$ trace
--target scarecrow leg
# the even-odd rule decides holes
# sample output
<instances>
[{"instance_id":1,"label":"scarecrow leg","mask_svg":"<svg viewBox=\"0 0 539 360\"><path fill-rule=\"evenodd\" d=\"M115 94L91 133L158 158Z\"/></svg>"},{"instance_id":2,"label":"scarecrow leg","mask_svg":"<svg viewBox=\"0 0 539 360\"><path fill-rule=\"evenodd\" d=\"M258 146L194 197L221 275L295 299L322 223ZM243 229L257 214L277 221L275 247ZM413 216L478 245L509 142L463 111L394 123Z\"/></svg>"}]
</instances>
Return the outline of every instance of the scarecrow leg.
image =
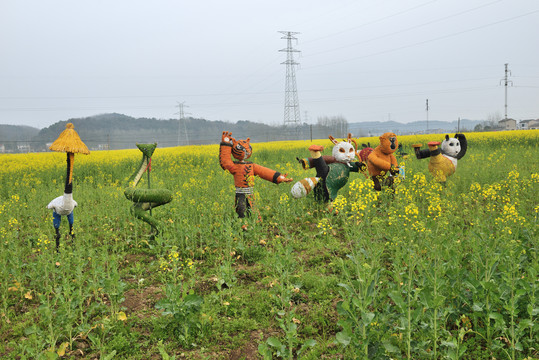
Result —
<instances>
[{"instance_id":1,"label":"scarecrow leg","mask_svg":"<svg viewBox=\"0 0 539 360\"><path fill-rule=\"evenodd\" d=\"M374 183L374 189L377 191L381 191L381 185L379 179L379 177L377 176L372 176L372 179Z\"/></svg>"},{"instance_id":2,"label":"scarecrow leg","mask_svg":"<svg viewBox=\"0 0 539 360\"><path fill-rule=\"evenodd\" d=\"M431 156L430 150L422 150L420 149L422 145L423 144L413 144L412 146L414 149L415 154L417 159L423 159Z\"/></svg>"},{"instance_id":3,"label":"scarecrow leg","mask_svg":"<svg viewBox=\"0 0 539 360\"><path fill-rule=\"evenodd\" d=\"M73 241L75 239L75 235L73 231L74 216L72 211L72 213L67 216L69 224L69 229L70 227L69 233Z\"/></svg>"},{"instance_id":4,"label":"scarecrow leg","mask_svg":"<svg viewBox=\"0 0 539 360\"><path fill-rule=\"evenodd\" d=\"M60 234L59 228L55 228L56 235L55 236L56 249L57 251L59 250L60 240L61 235Z\"/></svg>"},{"instance_id":5,"label":"scarecrow leg","mask_svg":"<svg viewBox=\"0 0 539 360\"><path fill-rule=\"evenodd\" d=\"M235 201L235 205L236 213L238 214L239 218L244 218L250 214L250 204L246 196L246 194L238 193L236 195Z\"/></svg>"},{"instance_id":6,"label":"scarecrow leg","mask_svg":"<svg viewBox=\"0 0 539 360\"><path fill-rule=\"evenodd\" d=\"M59 229L61 222L61 216L57 213L54 210L53 213L53 225L55 230L56 236L55 234L56 249L58 250L60 242L60 237L61 237Z\"/></svg>"},{"instance_id":7,"label":"scarecrow leg","mask_svg":"<svg viewBox=\"0 0 539 360\"><path fill-rule=\"evenodd\" d=\"M313 158L312 162L312 166L316 169L316 177L320 177L321 179L317 184L314 189L314 196L317 201L327 202L330 201L330 195L326 185L326 179L328 175L329 171L329 167L322 156L316 157L318 158Z\"/></svg>"}]
</instances>

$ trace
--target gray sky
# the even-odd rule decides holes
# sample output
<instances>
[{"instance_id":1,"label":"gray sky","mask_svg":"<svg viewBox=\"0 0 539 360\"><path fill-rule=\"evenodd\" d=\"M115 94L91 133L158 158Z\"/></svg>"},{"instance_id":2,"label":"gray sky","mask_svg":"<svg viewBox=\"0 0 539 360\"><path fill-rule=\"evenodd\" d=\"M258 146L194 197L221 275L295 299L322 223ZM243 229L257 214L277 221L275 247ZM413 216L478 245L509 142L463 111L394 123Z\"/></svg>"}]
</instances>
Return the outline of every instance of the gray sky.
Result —
<instances>
[{"instance_id":1,"label":"gray sky","mask_svg":"<svg viewBox=\"0 0 539 360\"><path fill-rule=\"evenodd\" d=\"M342 116L351 122L395 120L403 123L427 119L425 103L429 98L428 119L450 121L458 118L483 119L493 115L504 116L504 64L508 63L513 87L508 87L508 116L517 119L539 118L539 0L533 0L225 0L168 1L106 0L83 1L0 0L0 123L26 125L42 128L61 120L112 112L122 113L134 117L177 118L178 102L184 102L187 116L226 121L248 120L272 124L283 124L286 52L278 52L288 46L279 31L300 32L292 46L302 52L293 54L297 62L296 75L301 120L314 123L319 116Z\"/></svg>"}]
</instances>

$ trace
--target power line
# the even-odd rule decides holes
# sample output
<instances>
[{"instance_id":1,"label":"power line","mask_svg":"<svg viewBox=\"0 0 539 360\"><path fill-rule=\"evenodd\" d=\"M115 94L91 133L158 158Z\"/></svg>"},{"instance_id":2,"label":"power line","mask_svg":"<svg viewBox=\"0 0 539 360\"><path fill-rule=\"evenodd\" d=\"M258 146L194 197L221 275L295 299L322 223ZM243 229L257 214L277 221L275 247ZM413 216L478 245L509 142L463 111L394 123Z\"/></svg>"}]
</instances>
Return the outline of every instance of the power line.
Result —
<instances>
[{"instance_id":1,"label":"power line","mask_svg":"<svg viewBox=\"0 0 539 360\"><path fill-rule=\"evenodd\" d=\"M498 0L485 4L466 10L436 19L401 30L390 33L369 39L359 42L331 49L309 54L304 57L312 56L350 47L378 40L392 36L397 34L399 35L405 32L436 23L442 21L465 14L479 9L502 1L504 0Z\"/></svg>"},{"instance_id":2,"label":"power line","mask_svg":"<svg viewBox=\"0 0 539 360\"><path fill-rule=\"evenodd\" d=\"M523 17L531 15L539 12L539 10L535 10L523 14L497 21L483 25L449 34L426 40L410 44L365 55L334 62L316 65L311 66L303 69L308 69L338 64L357 60L370 57L384 54L408 48L448 38L481 29L517 19Z\"/></svg>"},{"instance_id":3,"label":"power line","mask_svg":"<svg viewBox=\"0 0 539 360\"><path fill-rule=\"evenodd\" d=\"M438 0L432 0L418 5L398 12L390 15L379 18L369 22L347 29L320 37L318 38L307 41L304 43L308 43L316 41L341 34L350 31L356 30L362 27L374 24L393 17L407 13L429 4L436 2ZM500 1L502 0L497 0Z\"/></svg>"}]
</instances>

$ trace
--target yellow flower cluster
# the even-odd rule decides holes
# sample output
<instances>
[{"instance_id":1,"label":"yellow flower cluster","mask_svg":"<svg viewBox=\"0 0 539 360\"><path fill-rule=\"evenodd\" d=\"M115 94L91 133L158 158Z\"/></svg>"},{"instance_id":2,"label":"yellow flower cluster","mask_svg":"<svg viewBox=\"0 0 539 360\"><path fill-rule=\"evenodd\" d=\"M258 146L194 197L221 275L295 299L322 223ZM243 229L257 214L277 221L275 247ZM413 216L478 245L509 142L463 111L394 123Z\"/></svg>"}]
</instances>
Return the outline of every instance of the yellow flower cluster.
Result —
<instances>
[{"instance_id":1,"label":"yellow flower cluster","mask_svg":"<svg viewBox=\"0 0 539 360\"><path fill-rule=\"evenodd\" d=\"M15 218L10 218L9 221L9 225L11 228L15 228L17 227L19 223L17 219Z\"/></svg>"},{"instance_id":2,"label":"yellow flower cluster","mask_svg":"<svg viewBox=\"0 0 539 360\"><path fill-rule=\"evenodd\" d=\"M372 191L372 181L367 179L357 178L350 182L349 189L349 197L350 211L346 214L357 221L362 218L368 210L374 208L377 202L379 194L376 192Z\"/></svg>"},{"instance_id":3,"label":"yellow flower cluster","mask_svg":"<svg viewBox=\"0 0 539 360\"><path fill-rule=\"evenodd\" d=\"M336 199L333 201L332 205L334 210L338 213L342 212L345 208L347 205L347 200L344 196L340 195L338 195Z\"/></svg>"},{"instance_id":4,"label":"yellow flower cluster","mask_svg":"<svg viewBox=\"0 0 539 360\"><path fill-rule=\"evenodd\" d=\"M323 218L318 222L317 226L320 230L321 229L323 235L327 235L333 228L329 218Z\"/></svg>"},{"instance_id":5,"label":"yellow flower cluster","mask_svg":"<svg viewBox=\"0 0 539 360\"><path fill-rule=\"evenodd\" d=\"M504 226L505 229L508 229L509 234L511 233L510 226L515 225L523 226L525 223L525 218L519 215L514 204L503 204L503 212L495 220L495 224Z\"/></svg>"},{"instance_id":6,"label":"yellow flower cluster","mask_svg":"<svg viewBox=\"0 0 539 360\"><path fill-rule=\"evenodd\" d=\"M35 248L33 250L34 252L39 253L48 249L50 244L50 240L49 240L47 235L45 234L41 234L37 239L35 244Z\"/></svg>"},{"instance_id":7,"label":"yellow flower cluster","mask_svg":"<svg viewBox=\"0 0 539 360\"><path fill-rule=\"evenodd\" d=\"M179 271L183 269L187 269L191 270L194 266L194 262L190 259L182 260L179 253L174 249L168 253L167 257L160 258L159 263L159 270L162 272L166 272Z\"/></svg>"}]
</instances>

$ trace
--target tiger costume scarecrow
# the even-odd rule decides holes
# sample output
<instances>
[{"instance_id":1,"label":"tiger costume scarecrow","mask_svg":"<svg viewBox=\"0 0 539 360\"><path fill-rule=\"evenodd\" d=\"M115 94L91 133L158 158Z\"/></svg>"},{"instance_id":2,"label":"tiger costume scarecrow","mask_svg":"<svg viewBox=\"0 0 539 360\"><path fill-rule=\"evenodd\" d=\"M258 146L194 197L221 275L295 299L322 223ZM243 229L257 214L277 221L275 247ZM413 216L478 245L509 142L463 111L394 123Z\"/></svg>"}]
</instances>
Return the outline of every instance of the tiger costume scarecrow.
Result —
<instances>
[{"instance_id":1,"label":"tiger costume scarecrow","mask_svg":"<svg viewBox=\"0 0 539 360\"><path fill-rule=\"evenodd\" d=\"M222 169L230 172L234 177L234 182L236 189L235 194L235 209L240 219L250 214L251 208L254 183L254 176L258 176L265 180L278 184L284 182L291 182L292 178L286 178L287 174L282 174L278 172L246 160L252 155L252 148L250 144L250 138L243 140L237 140L232 137L232 133L227 131L223 131L219 152L219 161ZM231 155L237 160L233 162Z\"/></svg>"}]
</instances>

